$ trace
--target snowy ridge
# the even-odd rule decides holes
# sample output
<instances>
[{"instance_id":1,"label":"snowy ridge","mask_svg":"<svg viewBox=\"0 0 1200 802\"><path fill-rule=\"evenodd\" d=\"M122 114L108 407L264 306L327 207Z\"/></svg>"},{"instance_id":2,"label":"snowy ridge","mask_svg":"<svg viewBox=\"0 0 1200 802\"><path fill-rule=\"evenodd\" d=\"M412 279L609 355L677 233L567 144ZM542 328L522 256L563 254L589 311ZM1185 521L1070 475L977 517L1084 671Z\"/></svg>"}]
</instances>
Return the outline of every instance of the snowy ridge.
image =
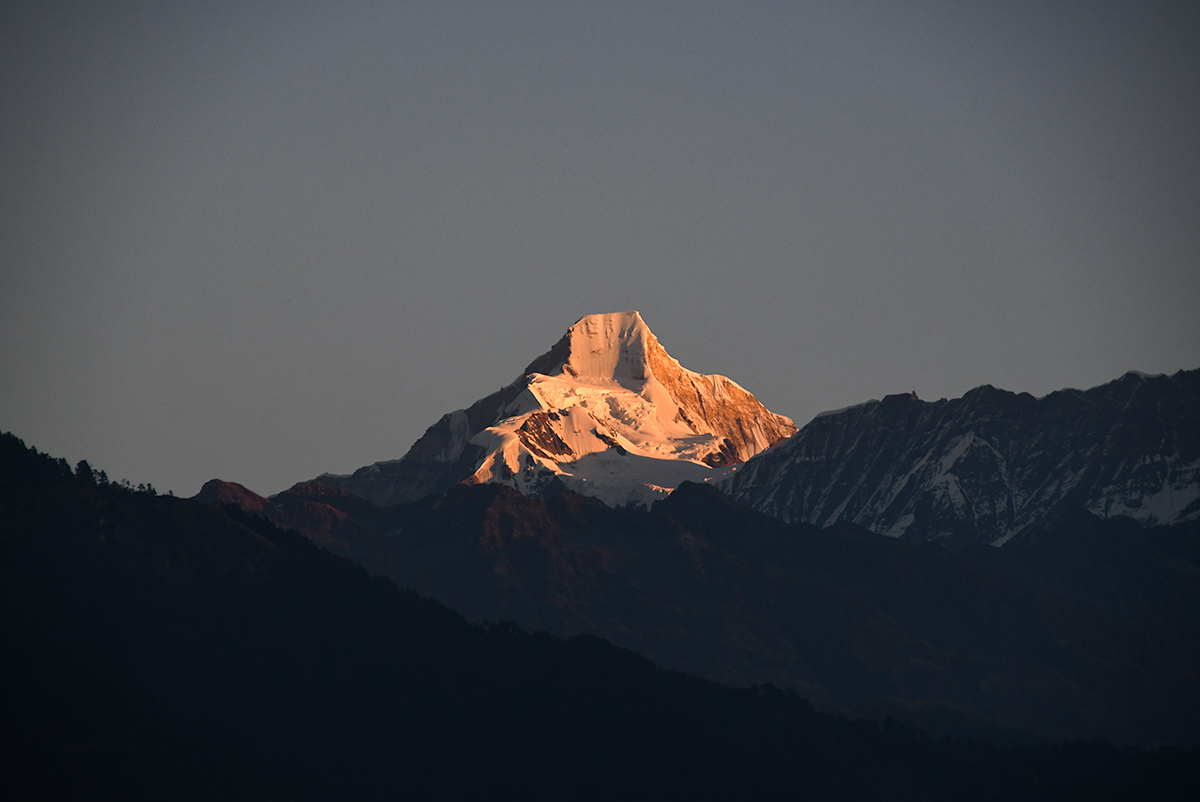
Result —
<instances>
[{"instance_id":1,"label":"snowy ridge","mask_svg":"<svg viewBox=\"0 0 1200 802\"><path fill-rule=\"evenodd\" d=\"M410 501L459 481L503 483L531 496L563 487L597 497L611 505L646 504L669 493L683 481L708 481L797 431L790 419L770 412L748 392L727 377L691 372L670 357L636 311L585 316L575 323L551 350L533 362L516 381L467 408L450 413L428 430L403 459L364 467L348 478L324 476L320 479L380 504Z\"/></svg>"},{"instance_id":2,"label":"snowy ridge","mask_svg":"<svg viewBox=\"0 0 1200 802\"><path fill-rule=\"evenodd\" d=\"M1083 508L1101 517L1128 516L1145 525L1180 523L1200 518L1200 369L1168 377L1128 373L1116 381L1087 391L1062 390L1039 399L983 386L958 399L928 403L904 393L816 417L791 439L739 466L719 483L724 490L751 507L783 519L826 525L845 519L892 537L981 542L1002 546L1061 508Z\"/></svg>"}]
</instances>

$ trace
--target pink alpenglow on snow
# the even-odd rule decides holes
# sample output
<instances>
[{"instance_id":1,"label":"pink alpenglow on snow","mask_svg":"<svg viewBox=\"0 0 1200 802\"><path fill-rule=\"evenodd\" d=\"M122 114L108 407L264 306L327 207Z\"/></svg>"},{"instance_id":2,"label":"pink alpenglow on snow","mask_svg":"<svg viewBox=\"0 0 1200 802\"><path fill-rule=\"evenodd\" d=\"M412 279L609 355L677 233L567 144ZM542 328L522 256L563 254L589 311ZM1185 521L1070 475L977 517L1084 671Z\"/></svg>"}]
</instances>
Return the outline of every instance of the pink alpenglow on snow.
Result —
<instances>
[{"instance_id":1,"label":"pink alpenglow on snow","mask_svg":"<svg viewBox=\"0 0 1200 802\"><path fill-rule=\"evenodd\" d=\"M318 481L338 486L378 503L408 502L461 481L503 483L531 496L561 486L612 504L648 504L686 481L709 481L797 431L791 419L768 411L753 395L725 376L692 373L670 356L636 311L583 316L548 352L535 360L514 382L463 410L450 413L428 430L403 459L368 466L349 476L323 475Z\"/></svg>"}]
</instances>

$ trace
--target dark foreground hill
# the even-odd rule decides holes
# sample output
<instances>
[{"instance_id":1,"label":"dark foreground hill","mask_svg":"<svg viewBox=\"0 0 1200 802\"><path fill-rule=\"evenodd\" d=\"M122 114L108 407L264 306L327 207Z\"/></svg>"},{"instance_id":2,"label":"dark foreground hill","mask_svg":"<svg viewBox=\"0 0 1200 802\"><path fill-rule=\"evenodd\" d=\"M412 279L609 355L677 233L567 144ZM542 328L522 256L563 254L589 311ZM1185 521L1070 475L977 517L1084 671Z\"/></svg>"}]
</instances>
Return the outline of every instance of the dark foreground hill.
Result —
<instances>
[{"instance_id":1,"label":"dark foreground hill","mask_svg":"<svg viewBox=\"0 0 1200 802\"><path fill-rule=\"evenodd\" d=\"M976 545L953 553L939 546L884 538L848 522L823 530L809 524L788 524L739 506L709 486L685 484L651 510L614 509L571 492L537 500L496 485L462 487L412 504L383 508L312 482L265 500L229 484L209 483L201 498L237 503L299 530L380 574L449 606L475 622L506 619L560 636L596 634L665 666L733 684L770 683L796 691L825 709L880 719L888 714L909 718L935 733L980 738L1105 738L1130 745L1200 746L1200 532L1195 524L1144 528L1129 519L1101 520L1082 510L1061 512L1004 549Z\"/></svg>"},{"instance_id":2,"label":"dark foreground hill","mask_svg":"<svg viewBox=\"0 0 1200 802\"><path fill-rule=\"evenodd\" d=\"M618 798L715 798L1008 799L1191 798L1197 787L1194 752L1121 750L1098 742L1016 747L929 741L901 727L854 723L821 714L796 696L769 688L731 689L656 668L645 660L591 636L561 640L505 626L481 628L270 523L179 499L143 494L97 481L85 465L75 471L7 436L0 437L0 620L4 621L3 744L5 787L16 798Z\"/></svg>"}]
</instances>

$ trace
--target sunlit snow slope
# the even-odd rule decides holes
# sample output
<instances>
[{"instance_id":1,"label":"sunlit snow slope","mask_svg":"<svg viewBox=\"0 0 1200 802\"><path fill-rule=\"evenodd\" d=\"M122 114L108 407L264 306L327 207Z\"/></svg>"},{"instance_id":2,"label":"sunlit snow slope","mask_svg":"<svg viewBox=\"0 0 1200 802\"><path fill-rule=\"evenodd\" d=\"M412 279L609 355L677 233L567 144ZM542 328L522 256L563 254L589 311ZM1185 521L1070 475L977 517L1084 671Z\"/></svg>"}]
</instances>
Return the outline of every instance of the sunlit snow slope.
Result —
<instances>
[{"instance_id":1,"label":"sunlit snow slope","mask_svg":"<svg viewBox=\"0 0 1200 802\"><path fill-rule=\"evenodd\" d=\"M429 429L403 459L366 466L350 476L323 475L318 481L340 487L378 504L402 503L440 491L459 481L504 483L532 496L562 486L613 504L646 503L665 495L682 481L707 481L797 431L791 419L771 413L748 392L724 376L697 374L682 367L663 348L637 312L588 315L579 320L551 350L533 362L516 381L465 409L450 413Z\"/></svg>"}]
</instances>

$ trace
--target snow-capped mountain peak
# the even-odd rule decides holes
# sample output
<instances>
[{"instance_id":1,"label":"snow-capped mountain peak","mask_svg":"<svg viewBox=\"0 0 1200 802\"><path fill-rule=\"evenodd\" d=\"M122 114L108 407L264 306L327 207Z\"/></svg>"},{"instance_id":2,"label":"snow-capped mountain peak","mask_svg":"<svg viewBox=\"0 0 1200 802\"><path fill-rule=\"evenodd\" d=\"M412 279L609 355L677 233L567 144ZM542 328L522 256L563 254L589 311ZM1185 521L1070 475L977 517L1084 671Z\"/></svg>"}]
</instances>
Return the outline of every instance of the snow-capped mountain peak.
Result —
<instances>
[{"instance_id":1,"label":"snow-capped mountain peak","mask_svg":"<svg viewBox=\"0 0 1200 802\"><path fill-rule=\"evenodd\" d=\"M649 373L648 354L657 341L637 311L619 313L586 315L568 329L569 355L561 370L564 374L583 379L646 381Z\"/></svg>"},{"instance_id":2,"label":"snow-capped mountain peak","mask_svg":"<svg viewBox=\"0 0 1200 802\"><path fill-rule=\"evenodd\" d=\"M795 432L792 420L772 413L731 379L688 371L666 352L637 311L584 316L548 352L536 360L513 383L467 408L449 414L427 431L402 460L368 466L349 477L324 476L320 478L378 503L397 503L440 490L458 481L503 483L532 495L560 485L614 504L646 503L664 495L684 480L706 481Z\"/></svg>"}]
</instances>

